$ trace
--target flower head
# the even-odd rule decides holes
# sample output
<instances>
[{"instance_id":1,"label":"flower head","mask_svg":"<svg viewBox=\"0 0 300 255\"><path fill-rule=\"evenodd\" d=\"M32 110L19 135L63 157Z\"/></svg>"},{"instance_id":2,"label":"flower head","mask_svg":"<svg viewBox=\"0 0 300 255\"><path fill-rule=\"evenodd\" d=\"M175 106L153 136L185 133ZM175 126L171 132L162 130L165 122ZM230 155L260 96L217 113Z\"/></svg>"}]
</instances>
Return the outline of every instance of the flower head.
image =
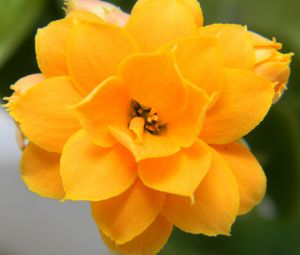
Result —
<instances>
[{"instance_id":1,"label":"flower head","mask_svg":"<svg viewBox=\"0 0 300 255\"><path fill-rule=\"evenodd\" d=\"M97 7L90 9L89 3L103 6L102 2L72 0L67 18L53 22L38 31L36 38L37 60L43 76L43 80L31 80L31 85L24 90L16 89L9 102L9 110L30 142L24 152L22 162L22 177L31 190L41 195L54 198L91 201L93 216L104 240L111 249L123 254L155 254L163 247L171 233L173 225L187 232L215 236L220 234L229 235L231 227L238 215L247 213L260 202L265 193L266 183L264 172L255 158L247 148L238 141L261 122L271 107L274 96L282 82L279 69L271 69L274 75L270 77L260 70L265 59L271 62L282 61L274 42L265 46L254 40L255 36L239 25L219 24L204 26L201 8L196 0L141 0L137 2L125 26L107 19L109 12L104 15L94 15ZM260 47L267 47L272 57L260 57Z\"/></svg>"}]
</instances>

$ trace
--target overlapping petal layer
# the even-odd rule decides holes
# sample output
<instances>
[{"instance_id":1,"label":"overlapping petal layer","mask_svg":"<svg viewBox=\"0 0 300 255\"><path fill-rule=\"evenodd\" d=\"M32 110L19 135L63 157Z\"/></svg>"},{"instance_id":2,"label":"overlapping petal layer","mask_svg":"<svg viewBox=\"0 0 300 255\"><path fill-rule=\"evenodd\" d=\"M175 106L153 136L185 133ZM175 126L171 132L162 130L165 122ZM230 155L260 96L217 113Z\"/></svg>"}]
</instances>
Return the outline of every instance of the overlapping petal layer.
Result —
<instances>
[{"instance_id":1,"label":"overlapping petal layer","mask_svg":"<svg viewBox=\"0 0 300 255\"><path fill-rule=\"evenodd\" d=\"M249 212L255 206L260 203L263 198L265 194L266 188L266 178L264 173L260 165L256 159L246 147L240 144L236 143L233 143L225 145L219 146L214 146L215 150L221 155L235 175L238 184L240 196L240 203L239 214L245 214Z\"/></svg>"},{"instance_id":2,"label":"overlapping petal layer","mask_svg":"<svg viewBox=\"0 0 300 255\"><path fill-rule=\"evenodd\" d=\"M162 207L164 202L165 194L152 190L144 186L140 181L136 181L129 190L117 197L104 201L92 203L93 216L98 226L104 234L112 239L116 244L124 244L130 241L134 238L138 236L143 232L154 222Z\"/></svg>"},{"instance_id":3,"label":"overlapping petal layer","mask_svg":"<svg viewBox=\"0 0 300 255\"><path fill-rule=\"evenodd\" d=\"M219 98L215 104L206 115L203 128L200 137L209 144L224 144L232 142L242 137L248 133L262 121L272 104L272 99L274 94L273 85L266 80L255 75L247 70L229 69L225 69L224 86Z\"/></svg>"},{"instance_id":4,"label":"overlapping petal layer","mask_svg":"<svg viewBox=\"0 0 300 255\"><path fill-rule=\"evenodd\" d=\"M166 121L168 117L173 116L183 111L186 106L188 98L188 93L186 85L183 80L176 65L174 54L172 52L164 51L165 52L153 53L141 53L132 56L123 61L117 74L123 79L126 86L131 97L145 107L149 107L155 109L163 120Z\"/></svg>"},{"instance_id":5,"label":"overlapping petal layer","mask_svg":"<svg viewBox=\"0 0 300 255\"><path fill-rule=\"evenodd\" d=\"M139 175L144 184L149 187L160 191L188 197L192 197L195 191L206 174L211 164L211 154L206 145L199 141L194 144L194 145L187 149L182 150L174 155L168 157L148 159L144 160L139 163Z\"/></svg>"},{"instance_id":6,"label":"overlapping petal layer","mask_svg":"<svg viewBox=\"0 0 300 255\"><path fill-rule=\"evenodd\" d=\"M102 235L103 240L106 244L111 250L121 254L134 255L150 255L157 254L162 248L166 243L172 231L173 225L164 218L163 216L159 215L156 219L143 233L127 243L122 245L118 245L109 238L103 234ZM101 229L100 230L101 233Z\"/></svg>"},{"instance_id":7,"label":"overlapping petal layer","mask_svg":"<svg viewBox=\"0 0 300 255\"><path fill-rule=\"evenodd\" d=\"M126 28L133 36L143 51L153 51L163 44L181 37L188 36L195 32L197 28L202 25L203 21L202 12L200 7L196 0L183 0L185 1L171 0L156 1L150 0L141 0L143 1L138 1L134 7L128 22Z\"/></svg>"},{"instance_id":8,"label":"overlapping petal layer","mask_svg":"<svg viewBox=\"0 0 300 255\"><path fill-rule=\"evenodd\" d=\"M206 35L215 36L219 39L222 51L223 58L223 62L225 67L242 69L253 70L254 65L255 61L255 55L251 37L247 30L247 28L240 25L230 24L215 24L203 27L198 30L198 34L202 35Z\"/></svg>"},{"instance_id":9,"label":"overlapping petal layer","mask_svg":"<svg viewBox=\"0 0 300 255\"><path fill-rule=\"evenodd\" d=\"M30 190L42 196L51 198L60 199L64 198L64 189L63 187L59 169L60 154L48 152L42 149L31 143L29 143L24 151L21 163L21 174L22 178Z\"/></svg>"},{"instance_id":10,"label":"overlapping petal layer","mask_svg":"<svg viewBox=\"0 0 300 255\"><path fill-rule=\"evenodd\" d=\"M81 102L74 108L82 125L94 143L102 147L109 147L117 143L117 142L108 130L108 125L114 125L127 128L130 120L131 101L132 101L126 89L122 80L116 77L111 77L102 83Z\"/></svg>"},{"instance_id":11,"label":"overlapping petal layer","mask_svg":"<svg viewBox=\"0 0 300 255\"><path fill-rule=\"evenodd\" d=\"M22 130L28 139L43 149L55 152L61 152L64 145L70 136L80 128L80 124L74 115L70 107L82 100L82 96L74 89L69 78L65 76L60 76L47 79L32 87L14 103L10 113L19 124Z\"/></svg>"},{"instance_id":12,"label":"overlapping petal layer","mask_svg":"<svg viewBox=\"0 0 300 255\"><path fill-rule=\"evenodd\" d=\"M137 177L137 173L136 164L132 155L124 148L120 145L117 145L110 148L102 148L95 145L91 142L83 130L81 130L71 137L64 148L61 160L61 166L60 170L66 194L65 199L77 200L98 201L110 198L121 194L131 186Z\"/></svg>"},{"instance_id":13,"label":"overlapping petal layer","mask_svg":"<svg viewBox=\"0 0 300 255\"><path fill-rule=\"evenodd\" d=\"M143 133L143 140L142 142L138 139L134 133L125 128L113 126L110 126L109 128L112 135L135 156L136 161L140 161L144 159L151 158L157 158L162 157L169 156L176 153L176 152L180 151L180 146L176 145L170 137L162 135L163 136L153 135L147 132Z\"/></svg>"},{"instance_id":14,"label":"overlapping petal layer","mask_svg":"<svg viewBox=\"0 0 300 255\"><path fill-rule=\"evenodd\" d=\"M87 21L76 23L73 27L69 37L68 51L67 60L69 72L74 84L78 91L85 95L111 75L115 74L119 64L125 57L132 54L138 50L136 45L127 32L120 28L110 24L99 22Z\"/></svg>"},{"instance_id":15,"label":"overlapping petal layer","mask_svg":"<svg viewBox=\"0 0 300 255\"><path fill-rule=\"evenodd\" d=\"M223 158L212 149L212 163L211 167L195 193L194 202L192 205L191 199L173 195L167 195L165 204L163 210L163 215L171 222L184 231L196 234L204 234L210 236L215 236L221 234L226 235L230 234L231 225L233 224L238 213L239 205L239 192L235 177Z\"/></svg>"},{"instance_id":16,"label":"overlapping petal layer","mask_svg":"<svg viewBox=\"0 0 300 255\"><path fill-rule=\"evenodd\" d=\"M191 146L197 139L202 128L204 120L206 113L211 101L205 92L201 89L188 82L186 82L188 90L188 102L184 111L178 114L173 117L166 123L167 127L166 133L172 140L176 145L187 148ZM186 131L189 130L189 132Z\"/></svg>"},{"instance_id":17,"label":"overlapping petal layer","mask_svg":"<svg viewBox=\"0 0 300 255\"><path fill-rule=\"evenodd\" d=\"M44 28L38 30L35 40L36 54L39 67L43 74L47 77L60 76L64 75L68 75L67 58L68 39L70 34L71 29L74 23L77 23L85 20L89 20L97 22L102 20L95 15L88 12L80 11L75 11L66 17L66 18L52 22Z\"/></svg>"},{"instance_id":18,"label":"overlapping petal layer","mask_svg":"<svg viewBox=\"0 0 300 255\"><path fill-rule=\"evenodd\" d=\"M211 97L214 93L218 93L222 89L223 73L222 71L223 67L221 51L221 47L219 42L214 36L210 35L201 35L200 35L177 40L173 42L164 45L160 48L163 50L169 49L174 51L177 64L184 78L185 78L205 91Z\"/></svg>"}]
</instances>

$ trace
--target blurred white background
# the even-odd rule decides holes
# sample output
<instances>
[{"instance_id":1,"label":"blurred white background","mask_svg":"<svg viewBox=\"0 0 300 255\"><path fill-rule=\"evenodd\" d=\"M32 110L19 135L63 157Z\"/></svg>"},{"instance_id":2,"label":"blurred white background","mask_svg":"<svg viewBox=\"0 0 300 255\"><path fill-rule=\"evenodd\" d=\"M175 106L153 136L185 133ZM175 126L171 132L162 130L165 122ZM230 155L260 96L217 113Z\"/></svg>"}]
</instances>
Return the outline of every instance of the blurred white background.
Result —
<instances>
[{"instance_id":1,"label":"blurred white background","mask_svg":"<svg viewBox=\"0 0 300 255\"><path fill-rule=\"evenodd\" d=\"M15 138L15 129L14 124L5 111L0 108L0 255L100 255L107 255L111 254L105 247L101 240L95 224L91 218L88 204L84 203L60 202L42 198L30 192L26 187L22 181L19 174L19 162L21 154L19 151Z\"/></svg>"}]
</instances>

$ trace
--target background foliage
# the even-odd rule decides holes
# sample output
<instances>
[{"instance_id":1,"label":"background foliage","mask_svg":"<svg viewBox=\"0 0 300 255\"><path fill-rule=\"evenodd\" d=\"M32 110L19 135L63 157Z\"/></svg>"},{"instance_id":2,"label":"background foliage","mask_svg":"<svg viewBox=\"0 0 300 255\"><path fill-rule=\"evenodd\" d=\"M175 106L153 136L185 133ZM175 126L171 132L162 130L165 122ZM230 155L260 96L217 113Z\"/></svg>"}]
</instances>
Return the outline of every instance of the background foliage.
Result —
<instances>
[{"instance_id":1,"label":"background foliage","mask_svg":"<svg viewBox=\"0 0 300 255\"><path fill-rule=\"evenodd\" d=\"M289 85L289 89L281 101L273 107L270 113L263 123L246 138L250 146L263 165L268 178L268 192L265 200L260 207L247 216L240 217L233 228L231 237L223 237L211 238L189 235L176 230L165 249L160 253L164 255L217 255L236 254L277 255L285 254L289 255L300 254L300 83L300 17L299 13L300 7L300 0L200 0L205 16L206 24L221 22L247 24L249 29L270 37L276 36L279 41L284 43L284 52L296 52L292 65L292 75ZM63 2L58 0L0 0L0 96L10 95L9 85L14 83L18 78L30 73L38 72L34 50L34 36L38 27L43 27L52 20L60 18L64 15L62 10ZM112 2L120 6L126 11L130 11L135 1L131 0L113 0Z\"/></svg>"}]
</instances>

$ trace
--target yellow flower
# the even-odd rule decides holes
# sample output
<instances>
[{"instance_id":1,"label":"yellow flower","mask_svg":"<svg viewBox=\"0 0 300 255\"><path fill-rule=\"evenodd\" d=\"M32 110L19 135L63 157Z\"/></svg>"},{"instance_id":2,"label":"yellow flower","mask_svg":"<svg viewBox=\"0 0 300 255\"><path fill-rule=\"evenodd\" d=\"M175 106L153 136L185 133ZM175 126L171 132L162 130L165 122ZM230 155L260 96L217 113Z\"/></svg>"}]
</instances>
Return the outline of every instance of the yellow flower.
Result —
<instances>
[{"instance_id":1,"label":"yellow flower","mask_svg":"<svg viewBox=\"0 0 300 255\"><path fill-rule=\"evenodd\" d=\"M38 31L36 38L37 60L43 76L43 80L36 80L34 76L26 77L26 83L18 83L8 105L9 111L30 142L24 152L21 165L23 179L31 190L43 196L62 199L91 201L93 216L106 243L113 250L123 254L151 255L157 254L167 241L174 225L187 232L211 236L228 235L237 216L248 212L261 201L265 193L266 183L264 172L255 158L248 149L237 141L247 134L261 122L271 106L274 95L274 80L262 78L257 69L258 63L255 57L256 46L250 33L243 26L218 24L202 27L203 17L197 0L139 0L135 6L129 19L124 28L101 16L81 10L71 11L66 18L53 22Z\"/></svg>"}]
</instances>

